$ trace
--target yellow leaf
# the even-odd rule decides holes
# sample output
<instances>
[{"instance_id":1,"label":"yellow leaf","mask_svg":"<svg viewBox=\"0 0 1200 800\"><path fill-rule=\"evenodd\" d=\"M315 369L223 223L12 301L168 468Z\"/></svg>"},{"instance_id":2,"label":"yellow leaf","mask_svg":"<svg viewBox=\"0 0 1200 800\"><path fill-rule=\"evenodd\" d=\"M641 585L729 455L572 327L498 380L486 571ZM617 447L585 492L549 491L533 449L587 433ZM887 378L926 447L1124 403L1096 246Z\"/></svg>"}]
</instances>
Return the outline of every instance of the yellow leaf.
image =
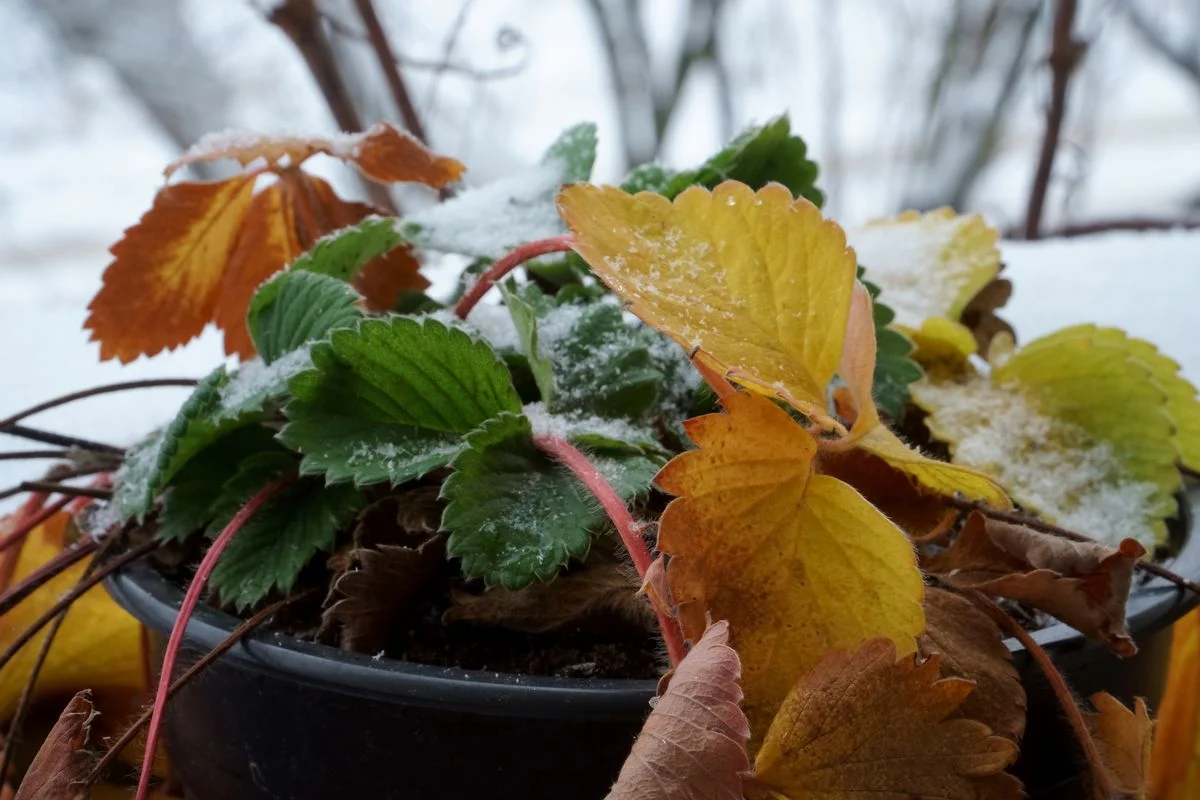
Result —
<instances>
[{"instance_id":1,"label":"yellow leaf","mask_svg":"<svg viewBox=\"0 0 1200 800\"><path fill-rule=\"evenodd\" d=\"M735 394L725 399L727 413L707 415L687 422L687 432L700 449L683 453L663 468L656 481L664 491L677 495L660 519L659 548L671 556L667 576L686 636L696 642L706 627L706 616L729 620L732 643L743 659L746 713L759 740L791 686L831 648L853 648L872 637L888 637L900 652L911 653L925 624L921 604L924 588L912 548L904 534L849 486L830 476L812 474L815 440L770 400L753 394Z\"/></svg>"},{"instance_id":2,"label":"yellow leaf","mask_svg":"<svg viewBox=\"0 0 1200 800\"><path fill-rule=\"evenodd\" d=\"M866 271L864 277L882 288L881 300L896 312L896 325L913 333L920 331L927 320L938 317L957 323L966 305L996 277L1000 269L1000 255L996 244L999 234L978 215L957 216L948 207L922 214L910 211L893 218L875 221L848 234L849 240ZM961 337L954 341L966 344Z\"/></svg>"},{"instance_id":3,"label":"yellow leaf","mask_svg":"<svg viewBox=\"0 0 1200 800\"><path fill-rule=\"evenodd\" d=\"M558 208L576 238L576 249L602 280L629 302L630 311L677 340L689 353L695 348L732 380L759 392L781 397L803 413L828 426L826 391L841 356L856 267L854 252L847 250L843 231L806 200L794 200L786 187L772 184L755 193L744 185L729 180L710 191L692 186L673 201L649 192L632 196L615 188L576 184L562 190Z\"/></svg>"},{"instance_id":4,"label":"yellow leaf","mask_svg":"<svg viewBox=\"0 0 1200 800\"><path fill-rule=\"evenodd\" d=\"M1017 744L976 721L953 716L975 687L974 682L957 678L938 679L939 655L919 663L908 654L898 659L893 643L885 639L872 640L853 653L838 651L827 654L791 691L772 724L756 760L750 787L760 786L787 800L860 800L865 797L898 800L909 798L942 798L946 800L994 800L1024 797L1018 780L1001 771L1017 757Z\"/></svg>"},{"instance_id":5,"label":"yellow leaf","mask_svg":"<svg viewBox=\"0 0 1200 800\"><path fill-rule=\"evenodd\" d=\"M1194 610L1175 623L1172 632L1171 656L1166 688L1158 712L1149 783L1150 796L1158 800L1193 800L1196 786L1200 786L1200 610Z\"/></svg>"},{"instance_id":6,"label":"yellow leaf","mask_svg":"<svg viewBox=\"0 0 1200 800\"><path fill-rule=\"evenodd\" d=\"M977 344L973 333L960 323L943 318L937 317L925 320L919 329L910 332L916 349L912 356L914 360L918 361L927 373L962 373L968 366L968 357L977 351Z\"/></svg>"},{"instance_id":7,"label":"yellow leaf","mask_svg":"<svg viewBox=\"0 0 1200 800\"><path fill-rule=\"evenodd\" d=\"M126 363L141 355L151 355L181 345L199 334L215 313L224 271L252 197L255 176L244 175L213 183L181 183L161 188L150 211L110 249L115 259L104 272L102 287L89 306L90 314L84 326L100 344L101 359L117 358Z\"/></svg>"},{"instance_id":8,"label":"yellow leaf","mask_svg":"<svg viewBox=\"0 0 1200 800\"><path fill-rule=\"evenodd\" d=\"M856 442L858 447L882 459L892 467L909 475L928 490L946 496L961 494L968 499L980 501L999 509L1011 509L1011 503L1004 491L993 479L982 473L959 465L928 458L908 446L886 427L879 425Z\"/></svg>"},{"instance_id":9,"label":"yellow leaf","mask_svg":"<svg viewBox=\"0 0 1200 800\"><path fill-rule=\"evenodd\" d=\"M95 586L72 605L50 651L37 685L37 697L68 696L80 689L89 688L99 693L108 689L141 690L143 681L139 625L110 598L102 586ZM0 618L0 650L4 649L33 622L77 583L87 566L81 562L52 579ZM13 582L18 582L59 553L63 547L69 518L65 511L54 516L30 533L16 566ZM0 720L8 719L13 712L46 635L45 629L21 649L0 675Z\"/></svg>"}]
</instances>

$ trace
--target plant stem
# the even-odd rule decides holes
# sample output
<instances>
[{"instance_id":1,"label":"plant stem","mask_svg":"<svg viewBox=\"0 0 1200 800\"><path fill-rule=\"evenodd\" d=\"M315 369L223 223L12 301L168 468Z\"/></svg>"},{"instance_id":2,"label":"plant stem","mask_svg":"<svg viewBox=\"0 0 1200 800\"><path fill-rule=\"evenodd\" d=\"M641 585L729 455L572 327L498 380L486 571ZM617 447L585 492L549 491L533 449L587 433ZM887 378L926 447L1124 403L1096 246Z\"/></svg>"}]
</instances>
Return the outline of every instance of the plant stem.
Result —
<instances>
[{"instance_id":1,"label":"plant stem","mask_svg":"<svg viewBox=\"0 0 1200 800\"><path fill-rule=\"evenodd\" d=\"M18 488L20 492L42 492L50 494L60 494L72 497L80 497L105 500L109 500L112 496L112 490L92 487L78 487L50 481L37 481L23 481Z\"/></svg>"},{"instance_id":2,"label":"plant stem","mask_svg":"<svg viewBox=\"0 0 1200 800\"><path fill-rule=\"evenodd\" d=\"M570 250L574 240L571 234L532 242L520 246L496 261L484 271L470 288L459 300L454 310L456 317L465 320L470 312L492 286L496 282L509 273L512 269L533 258L551 253Z\"/></svg>"},{"instance_id":3,"label":"plant stem","mask_svg":"<svg viewBox=\"0 0 1200 800\"><path fill-rule=\"evenodd\" d=\"M89 536L78 540L32 572L19 583L0 595L0 618L6 613L47 582L91 553L95 552L99 545L97 541Z\"/></svg>"},{"instance_id":4,"label":"plant stem","mask_svg":"<svg viewBox=\"0 0 1200 800\"><path fill-rule=\"evenodd\" d=\"M124 455L125 449L110 445L79 438L67 436L21 425L8 425L0 433L62 447L77 447L83 450L120 455Z\"/></svg>"},{"instance_id":5,"label":"plant stem","mask_svg":"<svg viewBox=\"0 0 1200 800\"><path fill-rule=\"evenodd\" d=\"M601 504L616 528L621 539L632 560L640 579L644 581L652 561L652 556L636 524L620 496L596 469L584 454L563 438L548 433L533 436L535 445L571 471ZM652 603L672 666L678 665L686 653L680 629L676 621L662 612L656 605Z\"/></svg>"},{"instance_id":6,"label":"plant stem","mask_svg":"<svg viewBox=\"0 0 1200 800\"><path fill-rule=\"evenodd\" d=\"M208 580L220 556L245 523L273 496L295 478L288 476L272 482L255 494L237 513L214 541L202 559L187 589L165 649L150 722L147 731L144 757L135 800L147 800L155 756L172 675L186 631L188 621L193 613Z\"/></svg>"},{"instance_id":7,"label":"plant stem","mask_svg":"<svg viewBox=\"0 0 1200 800\"><path fill-rule=\"evenodd\" d=\"M25 460L48 459L65 459L70 455L70 450L30 450L28 451L13 451L0 453L0 460Z\"/></svg>"},{"instance_id":8,"label":"plant stem","mask_svg":"<svg viewBox=\"0 0 1200 800\"><path fill-rule=\"evenodd\" d=\"M59 613L67 608L87 591L102 581L112 573L152 551L161 545L157 540L150 540L116 557L98 568L64 595L35 621L12 642L7 650L0 654L0 670L47 624Z\"/></svg>"},{"instance_id":9,"label":"plant stem","mask_svg":"<svg viewBox=\"0 0 1200 800\"><path fill-rule=\"evenodd\" d=\"M0 422L0 430L4 430L21 420L38 413L82 399L99 395L135 389L169 386L194 387L198 383L197 379L184 378L165 378L163 379L149 379L106 384L75 392L45 401L10 416Z\"/></svg>"},{"instance_id":10,"label":"plant stem","mask_svg":"<svg viewBox=\"0 0 1200 800\"><path fill-rule=\"evenodd\" d=\"M1058 149L1062 125L1066 110L1067 91L1070 79L1083 53L1083 45L1071 37L1077 4L1076 0L1058 0L1053 28L1051 49L1047 60L1052 72L1051 98L1046 118L1046 126L1028 204L1025 223L1025 237L1030 240L1039 238L1041 220L1056 153Z\"/></svg>"},{"instance_id":11,"label":"plant stem","mask_svg":"<svg viewBox=\"0 0 1200 800\"><path fill-rule=\"evenodd\" d=\"M1087 543L1096 543L1095 539L1071 530L1060 527L1032 516L1001 511L976 502L947 497L942 499L948 504L967 511L977 511L985 516L1004 522L1027 527L1076 542ZM1162 578L1180 587L1200 594L1200 583L1192 581L1157 563L1147 560L1137 560L1134 566L1145 572Z\"/></svg>"},{"instance_id":12,"label":"plant stem","mask_svg":"<svg viewBox=\"0 0 1200 800\"><path fill-rule=\"evenodd\" d=\"M311 595L314 590L310 589L270 604L240 624L222 641L191 666L170 685L167 694L167 701L172 698L201 672L223 655L255 629L283 608ZM134 721L115 743L111 745L87 777L86 782L89 785L99 780L105 770L136 737L151 719L152 709L148 709Z\"/></svg>"},{"instance_id":13,"label":"plant stem","mask_svg":"<svg viewBox=\"0 0 1200 800\"><path fill-rule=\"evenodd\" d=\"M1055 694L1080 743L1090 767L1097 796L1107 798L1113 796L1113 788L1109 776L1094 739L1065 679L1045 651L1027 631L990 599L977 590L965 590L964 595L989 616L999 625L1020 641L1030 655L1037 663Z\"/></svg>"},{"instance_id":14,"label":"plant stem","mask_svg":"<svg viewBox=\"0 0 1200 800\"><path fill-rule=\"evenodd\" d=\"M406 127L412 135L423 143L428 143L427 137L404 80L398 68L396 59L371 0L355 0L356 8L365 25L368 39L376 55L388 86Z\"/></svg>"}]
</instances>

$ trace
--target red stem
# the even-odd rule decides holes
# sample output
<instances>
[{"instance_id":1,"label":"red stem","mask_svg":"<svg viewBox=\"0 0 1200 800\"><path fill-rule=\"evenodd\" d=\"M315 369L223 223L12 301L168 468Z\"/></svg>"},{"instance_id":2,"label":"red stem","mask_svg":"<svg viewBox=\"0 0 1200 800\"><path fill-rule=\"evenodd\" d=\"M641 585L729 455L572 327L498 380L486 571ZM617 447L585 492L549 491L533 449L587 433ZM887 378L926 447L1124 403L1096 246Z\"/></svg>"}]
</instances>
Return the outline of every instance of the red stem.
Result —
<instances>
[{"instance_id":1,"label":"red stem","mask_svg":"<svg viewBox=\"0 0 1200 800\"><path fill-rule=\"evenodd\" d=\"M637 570L640 579L644 581L653 557L639 531L637 525L621 497L596 469L584 454L563 438L549 434L534 435L535 445L570 470L599 501L616 528ZM655 612L672 666L676 666L686 654L680 629L676 621L663 613L655 606Z\"/></svg>"},{"instance_id":2,"label":"red stem","mask_svg":"<svg viewBox=\"0 0 1200 800\"><path fill-rule=\"evenodd\" d=\"M492 264L462 296L455 308L455 313L458 318L465 319L494 283L501 279L513 269L528 260L543 255L570 250L574 240L570 234L531 242L518 247Z\"/></svg>"},{"instance_id":3,"label":"red stem","mask_svg":"<svg viewBox=\"0 0 1200 800\"><path fill-rule=\"evenodd\" d=\"M221 554L242 527L273 495L293 479L288 477L273 482L255 494L233 518L215 540L201 561L184 597L165 649L150 724L147 730L144 757L135 800L147 800L153 767L167 699L178 654L181 647L189 619L199 601L206 584Z\"/></svg>"}]
</instances>

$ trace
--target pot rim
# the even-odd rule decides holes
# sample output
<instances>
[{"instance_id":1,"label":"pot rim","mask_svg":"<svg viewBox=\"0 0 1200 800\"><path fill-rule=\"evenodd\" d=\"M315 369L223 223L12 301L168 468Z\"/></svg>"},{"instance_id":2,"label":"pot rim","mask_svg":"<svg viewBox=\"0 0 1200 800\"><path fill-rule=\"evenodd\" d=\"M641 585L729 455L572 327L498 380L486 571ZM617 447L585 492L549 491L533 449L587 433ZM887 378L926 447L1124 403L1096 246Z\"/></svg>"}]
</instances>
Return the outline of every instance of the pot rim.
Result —
<instances>
[{"instance_id":1,"label":"pot rim","mask_svg":"<svg viewBox=\"0 0 1200 800\"><path fill-rule=\"evenodd\" d=\"M645 709L657 686L656 679L595 679L534 676L418 664L348 652L265 629L251 633L221 658L263 673L343 693L384 700L402 700L407 704L525 717L584 717L597 719L626 716L633 708ZM134 561L105 580L108 591L125 610L161 635L171 631L184 592L147 564ZM1200 603L1200 597L1158 576L1132 587L1127 606L1127 625L1135 640L1170 624ZM185 643L208 651L225 639L241 620L201 602L189 622ZM1179 554L1163 564L1190 579L1200 579L1200 532L1194 526L1194 512L1200 501L1200 491L1191 491L1179 505L1189 534ZM1077 651L1108 648L1061 622L1031 633L1040 646ZM1010 636L1004 643L1016 655L1025 647Z\"/></svg>"}]
</instances>

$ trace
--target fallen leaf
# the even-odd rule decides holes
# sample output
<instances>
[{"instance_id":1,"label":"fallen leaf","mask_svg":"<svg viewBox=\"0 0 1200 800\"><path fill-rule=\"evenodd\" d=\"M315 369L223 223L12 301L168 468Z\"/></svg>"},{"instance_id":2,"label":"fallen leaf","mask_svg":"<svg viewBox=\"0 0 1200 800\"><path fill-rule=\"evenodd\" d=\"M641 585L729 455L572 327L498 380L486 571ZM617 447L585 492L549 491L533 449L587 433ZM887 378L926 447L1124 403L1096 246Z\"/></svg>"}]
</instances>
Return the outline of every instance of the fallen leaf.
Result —
<instances>
[{"instance_id":1,"label":"fallen leaf","mask_svg":"<svg viewBox=\"0 0 1200 800\"><path fill-rule=\"evenodd\" d=\"M926 631L918 640L918 650L923 657L937 656L940 660L940 676L966 679L975 682L976 688L961 705L959 712L963 717L981 722L998 734L1019 742L1026 726L1026 694L1012 660L1012 655L1003 642L1003 635L993 620L965 599L945 590L931 587L926 589L925 608L927 624Z\"/></svg>"},{"instance_id":2,"label":"fallen leaf","mask_svg":"<svg viewBox=\"0 0 1200 800\"><path fill-rule=\"evenodd\" d=\"M163 171L168 178L178 169L189 164L226 158L237 160L243 167L261 158L269 167L298 166L312 156L323 153L352 163L366 176L380 182L418 182L438 189L458 180L466 168L456 160L431 153L419 140L388 122L379 122L367 131L330 138L280 135L252 135L233 133L220 133L204 137Z\"/></svg>"},{"instance_id":3,"label":"fallen leaf","mask_svg":"<svg viewBox=\"0 0 1200 800\"><path fill-rule=\"evenodd\" d=\"M974 511L950 547L923 560L923 568L955 586L974 589L1021 602L1055 616L1072 627L1107 644L1118 655L1131 656L1138 651L1126 628L1125 609L1136 560L1146 553L1143 547L1131 538L1123 541L1118 549L1093 542L1075 542L1030 528L990 519Z\"/></svg>"},{"instance_id":4,"label":"fallen leaf","mask_svg":"<svg viewBox=\"0 0 1200 800\"><path fill-rule=\"evenodd\" d=\"M606 800L742 800L742 779L750 765L745 746L751 730L738 705L743 696L738 684L741 674L738 652L728 646L729 622L712 623L676 668L663 694L659 697Z\"/></svg>"},{"instance_id":5,"label":"fallen leaf","mask_svg":"<svg viewBox=\"0 0 1200 800\"><path fill-rule=\"evenodd\" d=\"M677 496L661 517L658 548L671 556L667 572L685 636L695 642L705 629L707 616L729 620L735 646L745 664L746 713L759 738L794 682L831 648L856 647L869 637L888 636L901 652L911 653L925 624L920 604L924 587L911 546L903 533L845 483L829 476L812 474L816 441L782 409L760 395L736 394L725 399L727 412L698 417L685 423L687 433L700 449L683 453L670 462L654 480L662 490Z\"/></svg>"},{"instance_id":6,"label":"fallen leaf","mask_svg":"<svg viewBox=\"0 0 1200 800\"><path fill-rule=\"evenodd\" d=\"M142 691L144 678L139 624L112 600L102 586L96 586L82 595L68 611L39 676L35 698L62 697L87 686L99 693L107 690ZM88 565L82 561L53 578L0 618L0 650L4 649L78 582ZM61 551L66 542L70 519L68 513L60 512L32 531L23 545L14 574L14 586ZM0 674L0 720L8 720L15 708L48 631L44 629L25 645Z\"/></svg>"},{"instance_id":7,"label":"fallen leaf","mask_svg":"<svg viewBox=\"0 0 1200 800\"><path fill-rule=\"evenodd\" d=\"M82 748L86 745L92 721L96 714L93 708L90 691L81 691L73 697L44 741L29 767L13 800L88 800L89 792L86 780L91 768L92 759Z\"/></svg>"},{"instance_id":8,"label":"fallen leaf","mask_svg":"<svg viewBox=\"0 0 1200 800\"><path fill-rule=\"evenodd\" d=\"M779 396L816 421L828 420L825 391L841 357L856 270L855 259L838 224L823 219L818 208L775 183L755 192L742 184L727 180L712 190L690 187L673 201L646 191L632 196L614 188L578 184L566 187L558 197L559 210L575 237L577 251L609 287L629 301L629 310L679 342L689 353L695 348L733 381L768 395Z\"/></svg>"},{"instance_id":9,"label":"fallen leaf","mask_svg":"<svg viewBox=\"0 0 1200 800\"><path fill-rule=\"evenodd\" d=\"M1132 711L1110 694L1101 691L1089 698L1097 711L1084 713L1110 780L1120 797L1147 800L1150 796L1147 790L1147 781L1151 772L1154 724L1150 719L1145 701L1141 698L1135 698L1135 707Z\"/></svg>"},{"instance_id":10,"label":"fallen leaf","mask_svg":"<svg viewBox=\"0 0 1200 800\"><path fill-rule=\"evenodd\" d=\"M1150 796L1156 800L1191 800L1196 786L1200 786L1200 671L1200 610L1193 610L1173 625L1170 663L1165 691L1158 709L1149 781Z\"/></svg>"},{"instance_id":11,"label":"fallen leaf","mask_svg":"<svg viewBox=\"0 0 1200 800\"><path fill-rule=\"evenodd\" d=\"M765 789L770 797L791 800L851 800L868 796L885 800L934 797L950 800L1023 798L1020 782L1001 770L1016 760L1017 744L994 734L984 723L953 716L971 694L975 684L958 678L938 679L939 657L933 656L921 664L908 654L898 660L894 643L885 639L872 639L855 652L832 651L800 679L783 704L757 756L754 775L746 784L754 790ZM750 792L751 797L769 796Z\"/></svg>"},{"instance_id":12,"label":"fallen leaf","mask_svg":"<svg viewBox=\"0 0 1200 800\"><path fill-rule=\"evenodd\" d=\"M156 196L153 207L110 249L115 259L104 271L102 287L89 305L90 314L84 326L100 344L100 357L128 362L141 355L150 355L181 345L199 334L216 313L224 272L251 202L255 179L254 175L242 175L214 183L180 183L162 188Z\"/></svg>"}]
</instances>

